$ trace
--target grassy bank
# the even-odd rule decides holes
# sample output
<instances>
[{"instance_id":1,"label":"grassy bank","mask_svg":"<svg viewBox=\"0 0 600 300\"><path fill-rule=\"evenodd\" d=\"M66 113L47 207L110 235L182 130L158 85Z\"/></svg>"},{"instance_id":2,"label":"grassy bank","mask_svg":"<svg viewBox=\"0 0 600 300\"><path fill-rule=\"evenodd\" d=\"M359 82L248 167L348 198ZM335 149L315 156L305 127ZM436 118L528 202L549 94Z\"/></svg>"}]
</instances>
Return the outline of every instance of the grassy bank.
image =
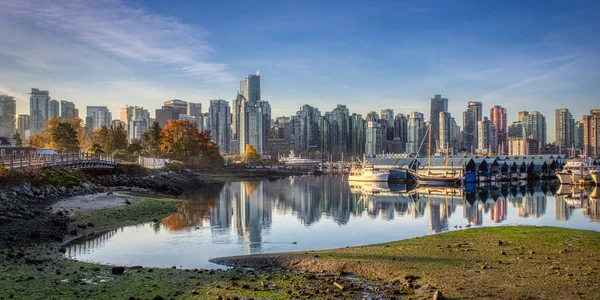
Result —
<instances>
[{"instance_id":1,"label":"grassy bank","mask_svg":"<svg viewBox=\"0 0 600 300\"><path fill-rule=\"evenodd\" d=\"M278 170L256 169L233 169L216 172L209 171L196 173L199 179L208 182L223 182L246 181L262 180L269 179L273 180L287 177L294 174L307 173L289 170Z\"/></svg>"},{"instance_id":2,"label":"grassy bank","mask_svg":"<svg viewBox=\"0 0 600 300\"><path fill-rule=\"evenodd\" d=\"M417 296L430 293L438 288L446 296L454 298L538 298L573 299L577 298L596 299L600 288L600 233L596 232L544 227L519 227L476 228L378 245L301 253L240 257L217 260L231 265L261 267L267 266L309 271L327 271L331 273L344 273L389 283L399 288L402 293Z\"/></svg>"}]
</instances>

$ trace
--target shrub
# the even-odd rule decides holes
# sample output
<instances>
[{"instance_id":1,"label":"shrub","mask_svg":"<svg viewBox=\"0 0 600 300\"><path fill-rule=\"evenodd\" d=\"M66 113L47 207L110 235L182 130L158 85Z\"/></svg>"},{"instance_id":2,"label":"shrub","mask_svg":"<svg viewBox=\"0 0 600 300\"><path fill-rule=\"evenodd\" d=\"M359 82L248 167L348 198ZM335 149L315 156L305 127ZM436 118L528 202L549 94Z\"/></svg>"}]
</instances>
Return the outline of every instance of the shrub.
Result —
<instances>
[{"instance_id":1,"label":"shrub","mask_svg":"<svg viewBox=\"0 0 600 300\"><path fill-rule=\"evenodd\" d=\"M49 171L42 172L40 176L41 183L46 184L69 187L78 186L84 183L82 179L73 175L66 171L62 170L47 170Z\"/></svg>"}]
</instances>

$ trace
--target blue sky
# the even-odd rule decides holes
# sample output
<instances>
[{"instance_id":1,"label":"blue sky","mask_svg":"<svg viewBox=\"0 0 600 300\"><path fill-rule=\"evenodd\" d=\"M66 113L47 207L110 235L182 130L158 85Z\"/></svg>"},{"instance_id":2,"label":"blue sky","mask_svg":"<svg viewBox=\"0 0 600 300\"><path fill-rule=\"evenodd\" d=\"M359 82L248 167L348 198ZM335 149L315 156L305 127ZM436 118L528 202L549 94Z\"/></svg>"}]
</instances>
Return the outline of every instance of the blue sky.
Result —
<instances>
[{"instance_id":1,"label":"blue sky","mask_svg":"<svg viewBox=\"0 0 600 300\"><path fill-rule=\"evenodd\" d=\"M141 105L153 110L169 99L175 98L207 104L210 99L234 99L242 77L261 70L263 99L271 102L274 116L293 114L303 102L318 107L323 111L331 110L338 103L347 104L351 111L364 114L368 111L391 107L397 113L421 111L429 115L429 99L436 93L449 98L450 111L461 126L461 115L468 101L482 101L487 112L495 103L507 108L510 120L514 120L519 110L538 110L547 116L549 142L554 139L554 108L569 107L577 120L592 108L600 108L600 1L234 1L127 1L117 0L77 1L2 0L0 17L0 92L17 96L19 113L28 113L28 92L32 86L49 90L54 99L74 101L82 113L86 105L108 105L116 119L119 108L129 105Z\"/></svg>"}]
</instances>

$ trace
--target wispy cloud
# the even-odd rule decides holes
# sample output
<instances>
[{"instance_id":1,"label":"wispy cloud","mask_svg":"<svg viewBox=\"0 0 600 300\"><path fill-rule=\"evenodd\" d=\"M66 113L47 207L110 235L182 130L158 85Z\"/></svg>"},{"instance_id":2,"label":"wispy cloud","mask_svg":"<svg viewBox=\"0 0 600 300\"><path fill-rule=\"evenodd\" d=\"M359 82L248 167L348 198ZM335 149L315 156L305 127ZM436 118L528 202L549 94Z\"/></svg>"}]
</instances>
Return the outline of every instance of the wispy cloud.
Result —
<instances>
[{"instance_id":1,"label":"wispy cloud","mask_svg":"<svg viewBox=\"0 0 600 300\"><path fill-rule=\"evenodd\" d=\"M104 0L94 1L76 0L54 1L12 0L6 0L2 5L0 17L16 17L31 21L40 28L50 31L56 31L63 36L71 37L77 42L85 43L97 50L101 50L127 61L166 67L176 73L205 77L207 80L228 81L232 79L226 64L210 62L206 59L214 50L205 38L209 34L200 28L184 24L176 19L149 13L143 9L130 6L119 0Z\"/></svg>"}]
</instances>

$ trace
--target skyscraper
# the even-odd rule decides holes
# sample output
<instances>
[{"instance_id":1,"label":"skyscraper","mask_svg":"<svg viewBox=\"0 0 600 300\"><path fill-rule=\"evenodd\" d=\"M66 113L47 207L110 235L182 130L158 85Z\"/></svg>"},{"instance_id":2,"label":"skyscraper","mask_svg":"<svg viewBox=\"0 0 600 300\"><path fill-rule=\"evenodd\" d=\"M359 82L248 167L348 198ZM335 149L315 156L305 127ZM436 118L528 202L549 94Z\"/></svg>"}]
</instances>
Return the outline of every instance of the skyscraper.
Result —
<instances>
[{"instance_id":1,"label":"skyscraper","mask_svg":"<svg viewBox=\"0 0 600 300\"><path fill-rule=\"evenodd\" d=\"M394 111L391 109L382 109L380 112L380 118L386 120L389 127L394 127Z\"/></svg>"},{"instance_id":2,"label":"skyscraper","mask_svg":"<svg viewBox=\"0 0 600 300\"><path fill-rule=\"evenodd\" d=\"M260 76L258 71L256 75L248 75L245 79L240 82L240 94L250 103L255 103L262 100L261 95L260 80Z\"/></svg>"},{"instance_id":3,"label":"skyscraper","mask_svg":"<svg viewBox=\"0 0 600 300\"><path fill-rule=\"evenodd\" d=\"M590 115L583 116L583 125L584 129L583 138L584 147L583 148L585 156L592 156L597 157L600 153L600 109L590 109Z\"/></svg>"},{"instance_id":4,"label":"skyscraper","mask_svg":"<svg viewBox=\"0 0 600 300\"><path fill-rule=\"evenodd\" d=\"M59 103L57 100L51 99L49 103L49 114L48 119L59 118L60 116L60 108Z\"/></svg>"},{"instance_id":5,"label":"skyscraper","mask_svg":"<svg viewBox=\"0 0 600 300\"><path fill-rule=\"evenodd\" d=\"M400 147L395 151L398 153L406 153L406 146L408 134L408 120L406 116L402 114L398 114L394 119L394 141L398 141Z\"/></svg>"},{"instance_id":6,"label":"skyscraper","mask_svg":"<svg viewBox=\"0 0 600 300\"><path fill-rule=\"evenodd\" d=\"M411 112L409 116L407 129L408 133L407 146L407 153L421 154L421 155L427 152L427 144L423 143L424 150L422 147L419 152L419 150L424 138L426 130L426 126L424 118L422 113L418 112Z\"/></svg>"},{"instance_id":7,"label":"skyscraper","mask_svg":"<svg viewBox=\"0 0 600 300\"><path fill-rule=\"evenodd\" d=\"M332 138L332 142L333 152L337 153L348 152L350 140L349 135L350 128L349 127L349 123L350 114L348 108L344 105L339 105L332 111L330 123L333 133Z\"/></svg>"},{"instance_id":8,"label":"skyscraper","mask_svg":"<svg viewBox=\"0 0 600 300\"><path fill-rule=\"evenodd\" d=\"M0 95L0 136L4 136L9 137L13 135L16 131L16 126L15 122L16 118L16 103L14 97L6 95Z\"/></svg>"},{"instance_id":9,"label":"skyscraper","mask_svg":"<svg viewBox=\"0 0 600 300\"><path fill-rule=\"evenodd\" d=\"M378 154L381 154L386 148L386 129L377 122L375 121L368 121L366 129L366 139L365 152L367 157L373 157Z\"/></svg>"},{"instance_id":10,"label":"skyscraper","mask_svg":"<svg viewBox=\"0 0 600 300\"><path fill-rule=\"evenodd\" d=\"M178 115L179 114L188 114L188 102L181 100L177 99L173 99L164 102L163 108L167 107L172 108L179 111Z\"/></svg>"},{"instance_id":11,"label":"skyscraper","mask_svg":"<svg viewBox=\"0 0 600 300\"><path fill-rule=\"evenodd\" d=\"M200 118L202 114L202 104L200 103L196 103L188 102L187 113L189 115L190 115L195 118Z\"/></svg>"},{"instance_id":12,"label":"skyscraper","mask_svg":"<svg viewBox=\"0 0 600 300\"><path fill-rule=\"evenodd\" d=\"M49 92L44 90L40 90L36 88L32 88L30 95L30 132L31 136L36 135L42 132L46 127L47 122L49 119L49 105L50 99Z\"/></svg>"},{"instance_id":13,"label":"skyscraper","mask_svg":"<svg viewBox=\"0 0 600 300\"><path fill-rule=\"evenodd\" d=\"M584 125L583 121L576 121L574 127L574 144L575 148L579 150L583 150L584 148Z\"/></svg>"},{"instance_id":14,"label":"skyscraper","mask_svg":"<svg viewBox=\"0 0 600 300\"><path fill-rule=\"evenodd\" d=\"M17 126L17 131L23 140L30 137L30 116L26 114L20 114L18 115Z\"/></svg>"},{"instance_id":15,"label":"skyscraper","mask_svg":"<svg viewBox=\"0 0 600 300\"><path fill-rule=\"evenodd\" d=\"M365 153L366 139L366 123L361 114L353 113L350 119L351 134L352 146L351 152L356 156L361 156Z\"/></svg>"},{"instance_id":16,"label":"skyscraper","mask_svg":"<svg viewBox=\"0 0 600 300\"><path fill-rule=\"evenodd\" d=\"M150 119L148 110L143 108L144 107L136 106L131 109L132 114L132 118L129 122L128 127L129 140L131 141L141 139L142 135L147 131L150 125Z\"/></svg>"},{"instance_id":17,"label":"skyscraper","mask_svg":"<svg viewBox=\"0 0 600 300\"><path fill-rule=\"evenodd\" d=\"M228 102L225 100L217 99L219 100L211 100L209 108L209 126L211 133L211 140L216 143L221 152L230 153L231 137L231 117L230 108Z\"/></svg>"},{"instance_id":18,"label":"skyscraper","mask_svg":"<svg viewBox=\"0 0 600 300\"><path fill-rule=\"evenodd\" d=\"M462 147L471 153L475 149L476 149L478 145L477 132L477 122L475 113L470 106L463 114L463 122L462 143Z\"/></svg>"},{"instance_id":19,"label":"skyscraper","mask_svg":"<svg viewBox=\"0 0 600 300\"><path fill-rule=\"evenodd\" d=\"M479 153L490 154L497 153L497 132L496 127L492 123L487 117L483 117L483 119L478 122L478 149Z\"/></svg>"},{"instance_id":20,"label":"skyscraper","mask_svg":"<svg viewBox=\"0 0 600 300\"><path fill-rule=\"evenodd\" d=\"M332 152L332 148L331 141L332 138L330 130L330 123L327 117L328 116L320 116L319 119L318 123L319 129L319 135L318 148L321 153L330 153Z\"/></svg>"},{"instance_id":21,"label":"skyscraper","mask_svg":"<svg viewBox=\"0 0 600 300\"><path fill-rule=\"evenodd\" d=\"M525 125L526 132L527 136L531 139L536 140L539 146L538 148L543 148L546 144L547 138L547 130L545 117L539 111L535 111L530 113L522 117L526 120Z\"/></svg>"},{"instance_id":22,"label":"skyscraper","mask_svg":"<svg viewBox=\"0 0 600 300\"><path fill-rule=\"evenodd\" d=\"M104 126L108 127L111 126L112 119L112 115L106 106L86 106L86 112L85 127L90 131L95 130Z\"/></svg>"},{"instance_id":23,"label":"skyscraper","mask_svg":"<svg viewBox=\"0 0 600 300\"><path fill-rule=\"evenodd\" d=\"M301 106L299 111L297 111L296 116L299 118L300 134L298 142L298 149L306 151L316 150L318 143L318 119L321 115L319 110L309 105L306 104Z\"/></svg>"},{"instance_id":24,"label":"skyscraper","mask_svg":"<svg viewBox=\"0 0 600 300\"><path fill-rule=\"evenodd\" d=\"M481 121L483 117L483 113L482 102L470 101L468 104L468 108L472 110L474 114L475 120L475 122Z\"/></svg>"},{"instance_id":25,"label":"skyscraper","mask_svg":"<svg viewBox=\"0 0 600 300\"><path fill-rule=\"evenodd\" d=\"M432 134L433 139L432 140L438 148L440 148L439 144L440 140L439 137L439 133L440 121L439 120L440 112L448 112L448 98L442 98L441 95L436 95L431 99L430 114L430 118Z\"/></svg>"},{"instance_id":26,"label":"skyscraper","mask_svg":"<svg viewBox=\"0 0 600 300\"><path fill-rule=\"evenodd\" d=\"M456 140L457 133L455 132L456 128L456 123L454 119L449 112L440 112L439 118L440 122L440 130L439 135L440 141L438 149L442 152L443 151L456 148L457 138Z\"/></svg>"},{"instance_id":27,"label":"skyscraper","mask_svg":"<svg viewBox=\"0 0 600 300\"><path fill-rule=\"evenodd\" d=\"M527 111L519 111L518 114L518 121L520 121L524 123L525 125L526 123L526 122L524 118L528 116L529 114L529 112Z\"/></svg>"},{"instance_id":28,"label":"skyscraper","mask_svg":"<svg viewBox=\"0 0 600 300\"><path fill-rule=\"evenodd\" d=\"M555 143L559 150L559 153L568 153L574 145L575 139L575 123L572 115L567 108L561 108L555 110Z\"/></svg>"},{"instance_id":29,"label":"skyscraper","mask_svg":"<svg viewBox=\"0 0 600 300\"><path fill-rule=\"evenodd\" d=\"M60 103L60 111L61 111L60 115L61 119L66 120L70 120L74 118L78 118L78 111L75 107L75 104L72 102L61 100Z\"/></svg>"},{"instance_id":30,"label":"skyscraper","mask_svg":"<svg viewBox=\"0 0 600 300\"><path fill-rule=\"evenodd\" d=\"M490 110L490 120L492 124L496 127L497 133L497 145L494 145L498 152L498 154L505 154L507 151L507 114L506 109L498 105L494 105Z\"/></svg>"}]
</instances>

